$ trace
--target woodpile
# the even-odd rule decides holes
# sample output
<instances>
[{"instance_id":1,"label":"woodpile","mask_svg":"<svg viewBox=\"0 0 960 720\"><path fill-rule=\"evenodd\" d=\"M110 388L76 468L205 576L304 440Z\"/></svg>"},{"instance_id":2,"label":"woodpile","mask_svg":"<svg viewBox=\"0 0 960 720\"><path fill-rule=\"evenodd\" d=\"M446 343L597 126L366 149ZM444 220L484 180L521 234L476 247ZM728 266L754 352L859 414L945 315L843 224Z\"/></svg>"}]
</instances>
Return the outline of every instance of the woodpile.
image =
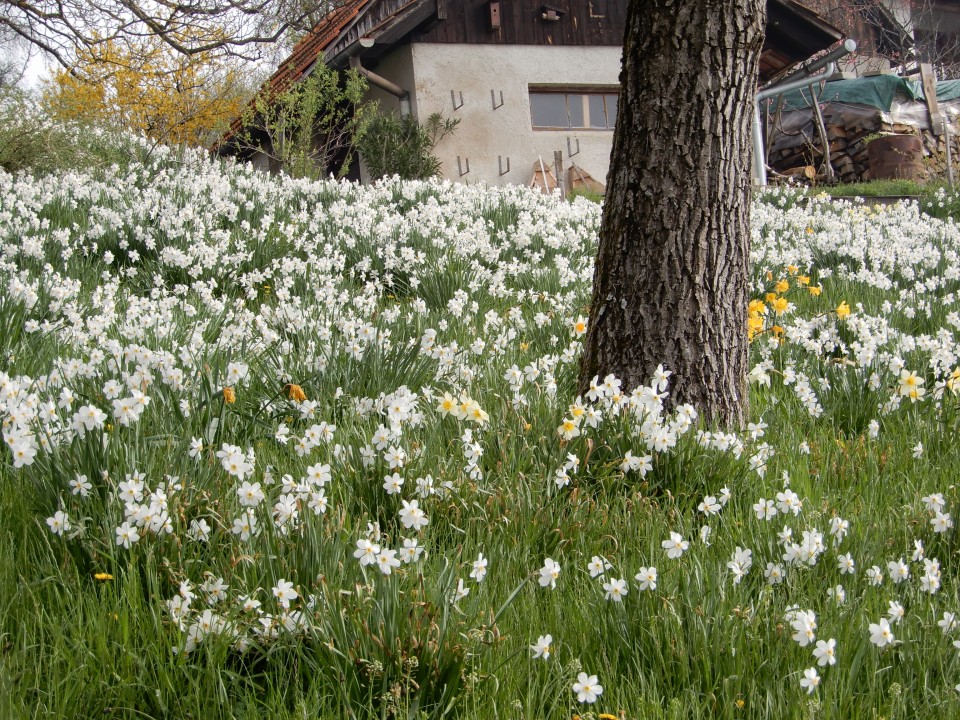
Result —
<instances>
[{"instance_id":1,"label":"woodpile","mask_svg":"<svg viewBox=\"0 0 960 720\"><path fill-rule=\"evenodd\" d=\"M885 122L879 112L871 118L859 116L845 118L842 110L829 111L824 107L825 122L830 158L836 181L847 183L871 180L867 152L868 141L879 135L902 134L921 135L925 179L946 175L946 147L944 135L937 136L926 129L920 130L913 125ZM766 162L772 171L770 180L789 179L795 182L814 184L828 181L821 141L812 125L808 128L797 133L794 139L799 140L796 144L771 151ZM960 158L960 143L955 135L951 135L954 163Z\"/></svg>"}]
</instances>

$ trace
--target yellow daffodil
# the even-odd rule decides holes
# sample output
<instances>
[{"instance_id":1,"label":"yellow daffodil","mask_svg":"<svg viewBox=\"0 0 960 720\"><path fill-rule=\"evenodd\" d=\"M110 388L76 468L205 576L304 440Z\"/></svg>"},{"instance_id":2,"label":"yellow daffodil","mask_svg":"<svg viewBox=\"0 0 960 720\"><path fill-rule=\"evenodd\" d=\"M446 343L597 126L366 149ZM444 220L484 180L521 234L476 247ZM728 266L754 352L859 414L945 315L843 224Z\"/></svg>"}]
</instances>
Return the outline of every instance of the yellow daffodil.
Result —
<instances>
[{"instance_id":1,"label":"yellow daffodil","mask_svg":"<svg viewBox=\"0 0 960 720\"><path fill-rule=\"evenodd\" d=\"M846 301L842 301L837 307L835 311L837 315L839 320L844 320L850 316L851 312L850 308Z\"/></svg>"}]
</instances>

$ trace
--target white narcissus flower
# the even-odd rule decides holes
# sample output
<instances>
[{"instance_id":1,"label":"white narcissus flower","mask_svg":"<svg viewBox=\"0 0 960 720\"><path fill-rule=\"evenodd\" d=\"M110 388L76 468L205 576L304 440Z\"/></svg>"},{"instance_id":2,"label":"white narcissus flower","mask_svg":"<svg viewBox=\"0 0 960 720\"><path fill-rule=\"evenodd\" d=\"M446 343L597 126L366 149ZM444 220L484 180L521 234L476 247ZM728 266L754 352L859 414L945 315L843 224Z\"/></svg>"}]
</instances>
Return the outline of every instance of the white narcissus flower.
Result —
<instances>
[{"instance_id":1,"label":"white narcissus flower","mask_svg":"<svg viewBox=\"0 0 960 720\"><path fill-rule=\"evenodd\" d=\"M641 567L635 577L636 580L641 591L652 591L656 589L657 585L657 568L652 566L650 567Z\"/></svg>"},{"instance_id":2,"label":"white narcissus flower","mask_svg":"<svg viewBox=\"0 0 960 720\"><path fill-rule=\"evenodd\" d=\"M588 676L585 672L579 672L577 681L573 686L573 690L577 695L578 702L593 704L603 692L603 687L598 684L598 677L595 675Z\"/></svg>"},{"instance_id":3,"label":"white narcissus flower","mask_svg":"<svg viewBox=\"0 0 960 720\"><path fill-rule=\"evenodd\" d=\"M537 642L529 647L531 651L534 659L541 659L548 660L552 652L552 646L553 640L552 635L548 634L539 636Z\"/></svg>"},{"instance_id":4,"label":"white narcissus flower","mask_svg":"<svg viewBox=\"0 0 960 720\"><path fill-rule=\"evenodd\" d=\"M878 623L871 623L869 626L869 631L871 635L870 641L878 647L882 648L895 642L895 638L891 630L888 620L885 618L881 618Z\"/></svg>"},{"instance_id":5,"label":"white narcissus flower","mask_svg":"<svg viewBox=\"0 0 960 720\"><path fill-rule=\"evenodd\" d=\"M123 522L116 530L116 544L128 549L141 538L137 531L136 527L132 527L128 522Z\"/></svg>"},{"instance_id":6,"label":"white narcissus flower","mask_svg":"<svg viewBox=\"0 0 960 720\"><path fill-rule=\"evenodd\" d=\"M418 500L414 499L410 501L402 500L402 507L398 514L402 524L405 528L417 530L428 525L429 520L425 513L419 506Z\"/></svg>"},{"instance_id":7,"label":"white narcissus flower","mask_svg":"<svg viewBox=\"0 0 960 720\"><path fill-rule=\"evenodd\" d=\"M543 566L539 571L540 576L538 582L543 587L548 587L555 589L557 580L561 569L559 564L550 558L546 558Z\"/></svg>"},{"instance_id":8,"label":"white narcissus flower","mask_svg":"<svg viewBox=\"0 0 960 720\"><path fill-rule=\"evenodd\" d=\"M280 579L272 590L273 595L284 609L288 609L291 602L299 597L297 591L293 589L293 583L282 579Z\"/></svg>"},{"instance_id":9,"label":"white narcissus flower","mask_svg":"<svg viewBox=\"0 0 960 720\"><path fill-rule=\"evenodd\" d=\"M816 669L812 667L805 670L803 678L800 679L800 684L802 688L805 688L808 694L812 694L816 689L821 681Z\"/></svg>"},{"instance_id":10,"label":"white narcissus flower","mask_svg":"<svg viewBox=\"0 0 960 720\"><path fill-rule=\"evenodd\" d=\"M52 533L56 535L61 536L72 528L68 515L62 511L57 511L53 516L46 519L46 521Z\"/></svg>"},{"instance_id":11,"label":"white narcissus flower","mask_svg":"<svg viewBox=\"0 0 960 720\"><path fill-rule=\"evenodd\" d=\"M473 578L479 583L483 581L487 572L488 559L484 557L482 553L479 553L478 558L472 565L472 569L469 576Z\"/></svg>"},{"instance_id":12,"label":"white narcissus flower","mask_svg":"<svg viewBox=\"0 0 960 720\"><path fill-rule=\"evenodd\" d=\"M365 538L357 541L354 553L354 557L360 561L361 566L371 565L377 562L377 556L380 551L380 546Z\"/></svg>"},{"instance_id":13,"label":"white narcissus flower","mask_svg":"<svg viewBox=\"0 0 960 720\"><path fill-rule=\"evenodd\" d=\"M603 588L605 591L605 596L607 600L611 600L615 602L622 602L623 597L628 593L627 581L624 579L612 579L608 582L603 583Z\"/></svg>"},{"instance_id":14,"label":"white narcissus flower","mask_svg":"<svg viewBox=\"0 0 960 720\"><path fill-rule=\"evenodd\" d=\"M378 553L375 560L383 575L391 575L393 568L401 566L401 561L397 557L397 550L384 548Z\"/></svg>"},{"instance_id":15,"label":"white narcissus flower","mask_svg":"<svg viewBox=\"0 0 960 720\"><path fill-rule=\"evenodd\" d=\"M661 546L666 551L668 558L675 559L680 558L689 546L689 542L683 539L679 533L671 532L668 540L662 541Z\"/></svg>"},{"instance_id":16,"label":"white narcissus flower","mask_svg":"<svg viewBox=\"0 0 960 720\"><path fill-rule=\"evenodd\" d=\"M813 654L817 661L818 666L822 667L828 665L833 665L837 663L835 651L836 645L836 640L832 638L826 641L820 640L817 641Z\"/></svg>"}]
</instances>

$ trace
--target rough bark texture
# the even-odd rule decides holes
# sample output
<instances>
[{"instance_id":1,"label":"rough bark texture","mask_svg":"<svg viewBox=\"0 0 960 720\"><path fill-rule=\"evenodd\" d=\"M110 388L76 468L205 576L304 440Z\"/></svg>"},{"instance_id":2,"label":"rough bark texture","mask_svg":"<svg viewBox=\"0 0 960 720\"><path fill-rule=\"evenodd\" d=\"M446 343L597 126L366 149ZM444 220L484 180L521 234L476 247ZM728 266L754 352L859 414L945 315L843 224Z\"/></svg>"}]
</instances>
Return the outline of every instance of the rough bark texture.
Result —
<instances>
[{"instance_id":1,"label":"rough bark texture","mask_svg":"<svg viewBox=\"0 0 960 720\"><path fill-rule=\"evenodd\" d=\"M747 363L746 310L748 298L749 217L752 107L765 22L765 0L631 0L628 10L619 106L580 382L584 390L592 377L614 373L628 390L648 382L659 363L671 371L671 404L690 402L708 419L727 425L742 425L747 413Z\"/></svg>"}]
</instances>

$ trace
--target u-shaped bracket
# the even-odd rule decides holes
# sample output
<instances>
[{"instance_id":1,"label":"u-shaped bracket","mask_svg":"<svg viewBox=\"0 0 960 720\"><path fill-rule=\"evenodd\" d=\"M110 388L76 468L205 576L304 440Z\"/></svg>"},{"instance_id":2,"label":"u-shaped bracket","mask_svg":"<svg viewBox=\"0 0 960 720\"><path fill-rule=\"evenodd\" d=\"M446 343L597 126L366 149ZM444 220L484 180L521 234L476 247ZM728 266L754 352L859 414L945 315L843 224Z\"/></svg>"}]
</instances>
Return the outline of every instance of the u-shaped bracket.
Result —
<instances>
[{"instance_id":1,"label":"u-shaped bracket","mask_svg":"<svg viewBox=\"0 0 960 720\"><path fill-rule=\"evenodd\" d=\"M451 90L451 98L453 106L454 112L464 106L463 92L461 90L459 93L459 99L455 90Z\"/></svg>"}]
</instances>

